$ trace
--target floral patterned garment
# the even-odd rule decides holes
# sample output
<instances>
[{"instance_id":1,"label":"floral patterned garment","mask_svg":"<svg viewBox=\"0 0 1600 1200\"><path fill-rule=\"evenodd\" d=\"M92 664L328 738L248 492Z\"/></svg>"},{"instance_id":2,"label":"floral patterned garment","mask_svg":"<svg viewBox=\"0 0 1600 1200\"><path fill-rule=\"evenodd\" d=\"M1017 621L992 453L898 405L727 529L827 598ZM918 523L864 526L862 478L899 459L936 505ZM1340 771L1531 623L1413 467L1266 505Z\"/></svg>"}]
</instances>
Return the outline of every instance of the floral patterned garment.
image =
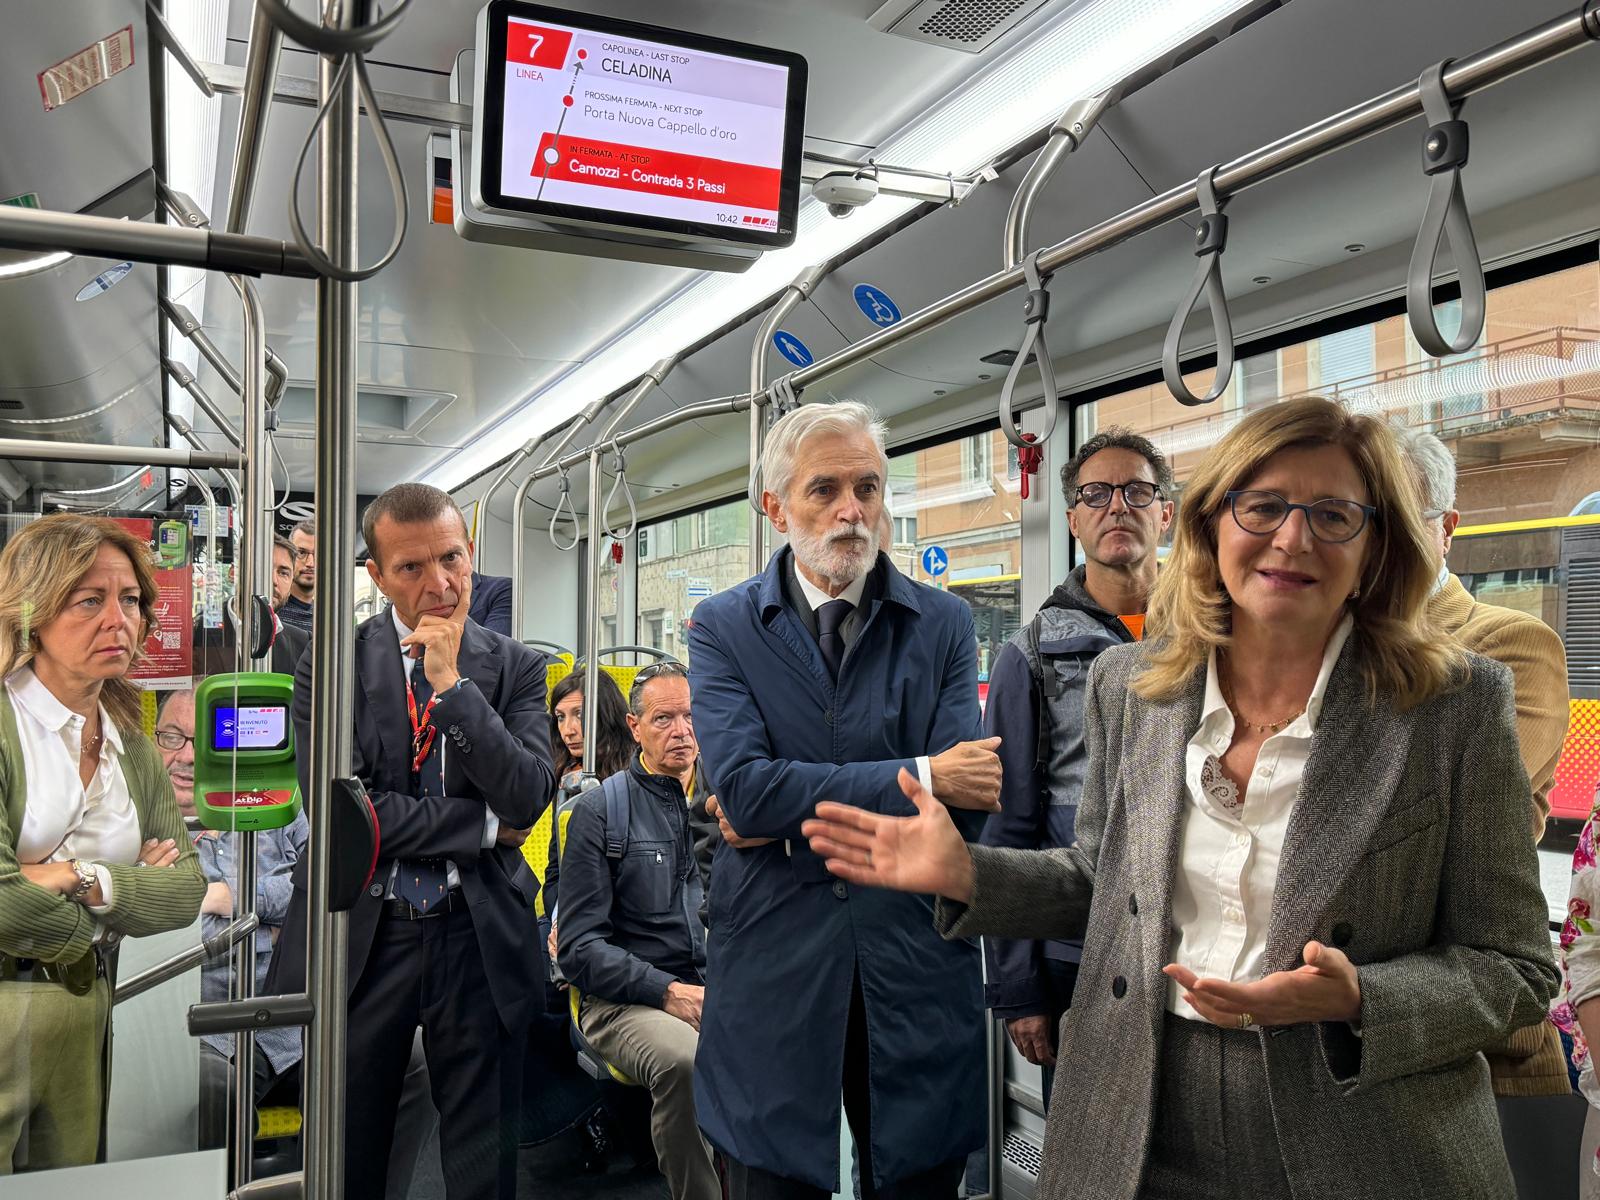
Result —
<instances>
[{"instance_id":1,"label":"floral patterned garment","mask_svg":"<svg viewBox=\"0 0 1600 1200\"><path fill-rule=\"evenodd\" d=\"M1579 1071L1579 1089L1591 1105L1600 1108L1600 1089L1590 1051L1576 1017L1576 1007L1583 1002L1600 995L1600 936L1596 936L1596 914L1600 909L1600 869L1596 856L1596 825L1600 807L1600 789L1582 830L1574 855L1567 916L1560 935L1560 953L1562 972L1562 994L1550 1017L1560 1030L1569 1035L1573 1041L1572 1063ZM1593 1168L1600 1175L1600 1150Z\"/></svg>"}]
</instances>

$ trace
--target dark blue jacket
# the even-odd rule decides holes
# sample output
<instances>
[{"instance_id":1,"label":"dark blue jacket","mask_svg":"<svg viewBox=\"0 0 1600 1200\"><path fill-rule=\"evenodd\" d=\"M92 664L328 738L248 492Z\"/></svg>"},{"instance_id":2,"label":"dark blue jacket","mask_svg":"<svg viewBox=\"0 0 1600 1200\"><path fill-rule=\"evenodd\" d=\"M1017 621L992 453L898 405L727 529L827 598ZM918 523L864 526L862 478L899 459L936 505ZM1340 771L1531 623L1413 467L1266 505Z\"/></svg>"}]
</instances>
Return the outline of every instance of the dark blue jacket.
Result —
<instances>
[{"instance_id":1,"label":"dark blue jacket","mask_svg":"<svg viewBox=\"0 0 1600 1200\"><path fill-rule=\"evenodd\" d=\"M763 574L699 603L690 635L690 677L696 731L724 813L741 836L779 839L756 849L716 848L710 899L709 969L694 1087L699 1124L712 1144L737 1162L837 1192L843 1059L852 988L859 976L871 1045L872 1165L879 1187L969 1153L983 1142L986 1120L984 1027L979 950L971 940L942 941L932 929L930 898L851 886L833 878L800 837L800 825L824 798L894 815L914 812L895 781L899 770L979 735L976 643L971 612L961 600L906 579L881 554L865 595L866 623L848 651L836 686L813 639L784 598L788 548L776 553Z\"/></svg>"},{"instance_id":2,"label":"dark blue jacket","mask_svg":"<svg viewBox=\"0 0 1600 1200\"><path fill-rule=\"evenodd\" d=\"M1001 811L990 818L980 838L984 845L1038 850L1072 846L1076 813L1087 755L1082 726L1082 703L1089 666L1104 649L1133 639L1117 617L1102 609L1084 589L1084 567L1079 566L1040 608L1040 668L1056 673L1058 697L1045 734L1050 740L1043 768L1039 764L1040 699L1029 660L1029 626L1024 626L1003 646L992 667L984 721L987 735L1002 737L999 753L1003 770ZM1048 1013L1043 958L1079 962L1082 954L1082 941L1043 941L986 937L983 941L986 963L985 998L997 1016L1007 1019Z\"/></svg>"},{"instance_id":3,"label":"dark blue jacket","mask_svg":"<svg viewBox=\"0 0 1600 1200\"><path fill-rule=\"evenodd\" d=\"M406 708L406 683L397 630L387 606L356 629L353 773L366 786L380 825L380 853L372 883L349 913L347 984L352 993L358 986L374 946L386 883L395 859L434 856L451 859L457 867L495 1007L507 1028L520 1029L543 1002L546 954L533 911L538 883L517 847L498 844L484 849L485 805L509 828L529 828L548 805L556 786L550 752L544 658L538 652L467 621L462 633L457 668L468 684L441 696L433 712L442 757L444 796L413 796L412 735ZM300 992L306 989L306 858L299 859L294 872L294 893L273 960L271 983L273 992ZM313 654L303 655L296 676L293 715L298 746L311 745ZM301 753L298 763L302 790L309 791L310 754Z\"/></svg>"},{"instance_id":4,"label":"dark blue jacket","mask_svg":"<svg viewBox=\"0 0 1600 1200\"><path fill-rule=\"evenodd\" d=\"M683 789L674 777L646 772L637 754L631 766L577 798L562 851L562 886L558 957L563 976L584 994L619 1003L660 1007L670 982L704 983L706 938L700 914L704 890L695 856L690 814ZM608 828L608 793L619 787L628 793L627 828L620 836ZM608 856L608 841L615 837L622 850L620 857Z\"/></svg>"},{"instance_id":5,"label":"dark blue jacket","mask_svg":"<svg viewBox=\"0 0 1600 1200\"><path fill-rule=\"evenodd\" d=\"M508 637L511 636L513 592L512 580L507 577L488 576L474 571L471 576L472 584L472 594L469 609L469 617L485 628Z\"/></svg>"}]
</instances>

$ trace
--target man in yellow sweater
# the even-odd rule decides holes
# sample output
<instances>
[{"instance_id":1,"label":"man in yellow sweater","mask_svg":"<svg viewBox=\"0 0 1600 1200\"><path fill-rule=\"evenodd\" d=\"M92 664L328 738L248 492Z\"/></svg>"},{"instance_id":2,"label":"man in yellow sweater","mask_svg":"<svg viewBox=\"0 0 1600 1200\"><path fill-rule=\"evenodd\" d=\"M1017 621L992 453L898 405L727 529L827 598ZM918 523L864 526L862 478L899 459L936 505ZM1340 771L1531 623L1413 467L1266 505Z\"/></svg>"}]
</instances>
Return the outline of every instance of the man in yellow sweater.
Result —
<instances>
[{"instance_id":1,"label":"man in yellow sweater","mask_svg":"<svg viewBox=\"0 0 1600 1200\"><path fill-rule=\"evenodd\" d=\"M1456 465L1453 455L1437 437L1417 429L1398 430L1416 477L1425 508L1425 523L1434 536L1440 559L1440 578L1426 612L1435 629L1452 635L1468 649L1505 664L1513 673L1518 742L1533 795L1531 830L1536 841L1542 837L1549 810L1548 796L1569 722L1569 694L1564 645L1554 630L1530 614L1476 600L1444 564L1461 514L1455 509ZM1501 1097L1563 1094L1571 1090L1555 1026L1546 1022L1516 1031L1506 1043L1488 1052L1495 1091Z\"/></svg>"}]
</instances>

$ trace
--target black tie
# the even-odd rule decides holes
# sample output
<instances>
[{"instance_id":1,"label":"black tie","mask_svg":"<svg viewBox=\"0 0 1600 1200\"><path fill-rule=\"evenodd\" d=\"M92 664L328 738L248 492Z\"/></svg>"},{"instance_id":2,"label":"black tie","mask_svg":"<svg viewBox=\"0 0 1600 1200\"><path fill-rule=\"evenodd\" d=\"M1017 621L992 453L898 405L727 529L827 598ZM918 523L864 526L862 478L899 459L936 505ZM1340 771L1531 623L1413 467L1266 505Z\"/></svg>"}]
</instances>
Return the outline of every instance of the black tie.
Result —
<instances>
[{"instance_id":1,"label":"black tie","mask_svg":"<svg viewBox=\"0 0 1600 1200\"><path fill-rule=\"evenodd\" d=\"M845 651L845 645L841 630L844 622L856 607L847 600L837 599L825 603L816 610L819 648L832 678L838 679Z\"/></svg>"}]
</instances>

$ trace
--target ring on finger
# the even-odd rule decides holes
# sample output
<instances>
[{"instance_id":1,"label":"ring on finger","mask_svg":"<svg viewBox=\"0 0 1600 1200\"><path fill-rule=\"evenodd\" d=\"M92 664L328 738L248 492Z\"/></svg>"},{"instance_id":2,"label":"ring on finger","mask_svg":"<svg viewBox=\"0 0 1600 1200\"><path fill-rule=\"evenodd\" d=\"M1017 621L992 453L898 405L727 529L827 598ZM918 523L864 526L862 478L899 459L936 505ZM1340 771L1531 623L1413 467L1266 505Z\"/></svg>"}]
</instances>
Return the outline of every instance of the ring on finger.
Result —
<instances>
[{"instance_id":1,"label":"ring on finger","mask_svg":"<svg viewBox=\"0 0 1600 1200\"><path fill-rule=\"evenodd\" d=\"M1253 1016L1248 1012L1241 1012L1237 1018L1237 1027L1242 1030L1248 1028L1255 1023Z\"/></svg>"}]
</instances>

